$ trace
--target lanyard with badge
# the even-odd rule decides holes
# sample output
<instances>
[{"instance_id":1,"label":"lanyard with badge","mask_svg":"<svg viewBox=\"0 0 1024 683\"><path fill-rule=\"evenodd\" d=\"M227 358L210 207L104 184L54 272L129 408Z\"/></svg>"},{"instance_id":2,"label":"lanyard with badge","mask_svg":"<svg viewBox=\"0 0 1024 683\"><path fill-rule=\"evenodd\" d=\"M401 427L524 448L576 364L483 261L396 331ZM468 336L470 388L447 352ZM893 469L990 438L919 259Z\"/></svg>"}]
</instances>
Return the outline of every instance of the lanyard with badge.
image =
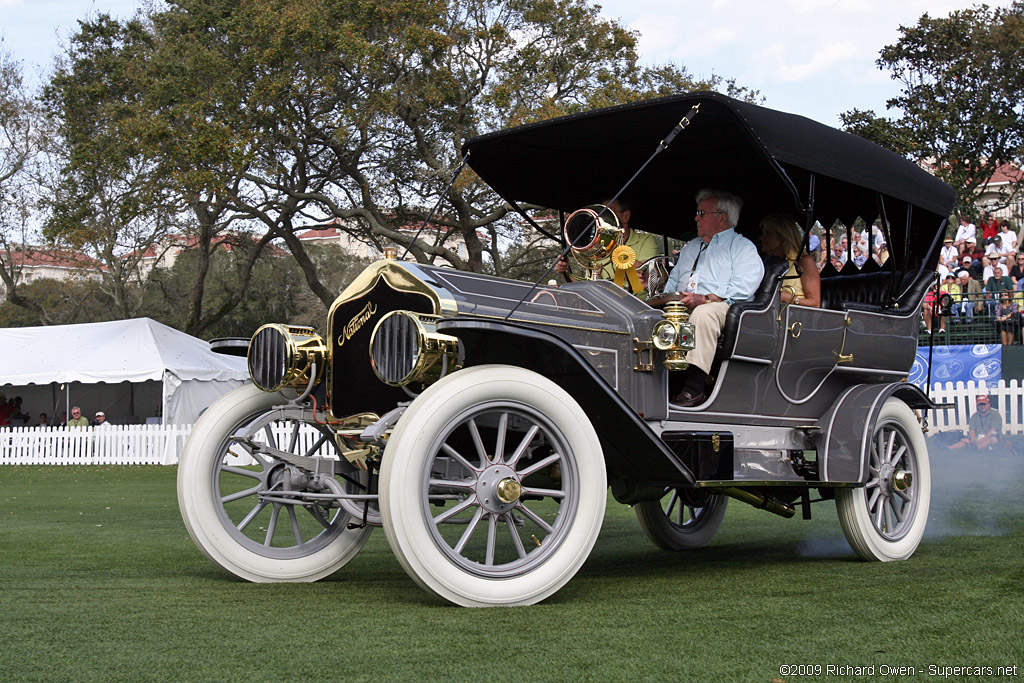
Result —
<instances>
[{"instance_id":1,"label":"lanyard with badge","mask_svg":"<svg viewBox=\"0 0 1024 683\"><path fill-rule=\"evenodd\" d=\"M702 240L698 253L694 260L684 291L691 293L695 293L699 282L699 276L696 271L700 258L708 246L708 243Z\"/></svg>"}]
</instances>

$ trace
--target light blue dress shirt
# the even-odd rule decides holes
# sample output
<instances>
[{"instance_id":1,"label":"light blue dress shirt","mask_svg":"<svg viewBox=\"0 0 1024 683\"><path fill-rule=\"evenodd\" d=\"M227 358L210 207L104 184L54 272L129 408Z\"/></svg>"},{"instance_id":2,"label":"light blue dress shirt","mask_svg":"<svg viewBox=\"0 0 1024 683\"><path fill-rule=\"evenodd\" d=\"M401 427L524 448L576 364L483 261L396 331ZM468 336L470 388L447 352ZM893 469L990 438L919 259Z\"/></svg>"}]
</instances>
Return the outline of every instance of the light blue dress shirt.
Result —
<instances>
[{"instance_id":1,"label":"light blue dress shirt","mask_svg":"<svg viewBox=\"0 0 1024 683\"><path fill-rule=\"evenodd\" d=\"M681 250L675 266L666 283L664 293L672 293L684 290L693 271L697 274L698 281L695 294L713 294L731 302L742 302L751 298L759 286L764 274L764 266L755 246L750 240L737 233L733 227L714 235L701 254L700 246L705 243L699 238L691 240Z\"/></svg>"}]
</instances>

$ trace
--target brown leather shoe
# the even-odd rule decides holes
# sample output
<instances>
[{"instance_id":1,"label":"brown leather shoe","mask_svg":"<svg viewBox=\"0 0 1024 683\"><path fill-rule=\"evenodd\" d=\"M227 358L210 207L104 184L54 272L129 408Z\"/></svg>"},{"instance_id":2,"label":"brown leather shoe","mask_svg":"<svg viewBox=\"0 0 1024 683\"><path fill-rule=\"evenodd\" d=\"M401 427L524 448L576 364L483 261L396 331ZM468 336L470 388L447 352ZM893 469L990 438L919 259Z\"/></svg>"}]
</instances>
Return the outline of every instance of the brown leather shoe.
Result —
<instances>
[{"instance_id":1,"label":"brown leather shoe","mask_svg":"<svg viewBox=\"0 0 1024 683\"><path fill-rule=\"evenodd\" d=\"M670 401L674 404L683 407L693 407L702 404L705 400L705 394L702 392L698 394L693 394L690 390L684 389Z\"/></svg>"}]
</instances>

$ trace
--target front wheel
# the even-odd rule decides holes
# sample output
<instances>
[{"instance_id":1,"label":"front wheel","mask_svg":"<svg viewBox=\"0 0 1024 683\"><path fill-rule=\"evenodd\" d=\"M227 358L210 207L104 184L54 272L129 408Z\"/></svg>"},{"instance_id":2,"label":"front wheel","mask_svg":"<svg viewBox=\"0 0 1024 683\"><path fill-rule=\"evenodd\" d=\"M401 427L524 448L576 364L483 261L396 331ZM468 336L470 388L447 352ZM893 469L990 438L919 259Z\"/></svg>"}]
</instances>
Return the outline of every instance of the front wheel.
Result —
<instances>
[{"instance_id":1,"label":"front wheel","mask_svg":"<svg viewBox=\"0 0 1024 683\"><path fill-rule=\"evenodd\" d=\"M366 540L371 529L352 513L364 507L338 496L366 493L367 474L348 464L340 454L330 429L307 408L285 405L281 394L267 393L248 383L218 399L199 419L185 444L178 466L178 497L181 514L192 539L210 560L236 577L255 582L297 582L318 580L333 573L356 555Z\"/></svg>"},{"instance_id":2,"label":"front wheel","mask_svg":"<svg viewBox=\"0 0 1024 683\"><path fill-rule=\"evenodd\" d=\"M548 597L570 580L588 557L601 528L607 498L606 474L600 442L586 414L570 395L548 379L518 367L492 365L469 368L450 375L424 391L402 415L387 446L381 470L380 506L384 529L392 549L409 575L428 592L462 606L529 605Z\"/></svg>"},{"instance_id":3,"label":"front wheel","mask_svg":"<svg viewBox=\"0 0 1024 683\"><path fill-rule=\"evenodd\" d=\"M924 534L930 502L931 482L927 445L913 412L906 404L896 398L889 398L883 406L876 422L868 453L868 480L864 487L838 489L836 499L840 522L847 540L859 557L870 561L889 561L907 559L916 550Z\"/></svg>"}]
</instances>

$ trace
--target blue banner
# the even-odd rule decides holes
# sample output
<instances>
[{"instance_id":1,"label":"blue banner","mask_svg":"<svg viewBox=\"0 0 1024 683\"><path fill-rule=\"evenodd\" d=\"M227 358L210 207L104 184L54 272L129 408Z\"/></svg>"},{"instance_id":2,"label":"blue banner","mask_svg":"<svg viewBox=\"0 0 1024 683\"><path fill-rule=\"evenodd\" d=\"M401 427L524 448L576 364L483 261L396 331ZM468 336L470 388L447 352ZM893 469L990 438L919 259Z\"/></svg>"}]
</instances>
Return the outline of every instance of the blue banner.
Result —
<instances>
[{"instance_id":1,"label":"blue banner","mask_svg":"<svg viewBox=\"0 0 1024 683\"><path fill-rule=\"evenodd\" d=\"M1002 345L977 344L973 345L932 346L932 362L931 383L964 382L972 381L976 383L983 382L993 385L1001 379ZM918 347L914 364L909 374L909 380L923 388L927 380L929 347Z\"/></svg>"}]
</instances>

